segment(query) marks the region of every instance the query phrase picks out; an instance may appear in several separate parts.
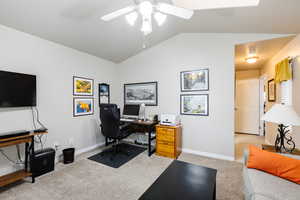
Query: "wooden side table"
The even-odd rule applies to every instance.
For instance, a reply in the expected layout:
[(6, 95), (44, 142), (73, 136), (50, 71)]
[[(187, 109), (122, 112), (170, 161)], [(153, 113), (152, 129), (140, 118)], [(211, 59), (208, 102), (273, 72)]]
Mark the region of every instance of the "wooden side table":
[[(276, 147), (272, 145), (262, 144), (262, 149), (266, 151), (272, 152), (276, 152), (275, 148)], [(300, 150), (298, 149), (296, 149), (291, 153), (286, 152), (289, 154), (295, 155), (299, 155), (300, 157)]]
[(0, 187), (2, 187), (10, 184), (20, 180), (27, 177), (32, 177), (32, 183), (36, 182), (35, 181), (35, 177), (34, 177), (29, 169), (28, 163), (30, 158), (30, 160), (34, 158), (34, 136), (39, 135), (46, 134), (49, 132), (42, 132), (40, 133), (31, 133), (27, 135), (12, 137), (0, 139), (0, 148), (12, 146), (14, 145), (21, 144), (25, 143), (25, 165), (24, 169), (11, 173), (6, 175), (0, 176)]

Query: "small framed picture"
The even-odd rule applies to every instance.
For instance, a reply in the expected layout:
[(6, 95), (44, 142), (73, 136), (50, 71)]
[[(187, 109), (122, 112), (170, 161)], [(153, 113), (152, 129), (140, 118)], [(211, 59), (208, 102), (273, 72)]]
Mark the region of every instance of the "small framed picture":
[(208, 116), (209, 114), (209, 95), (207, 94), (185, 94), (181, 95), (181, 102), (180, 100), (181, 108), (181, 114), (184, 115), (189, 115)]
[(156, 82), (147, 82), (143, 83), (137, 83), (125, 84), (124, 87), (124, 104), (143, 104), (143, 103), (147, 106), (157, 106), (158, 104), (158, 83)]
[(95, 80), (86, 78), (80, 77), (73, 76), (73, 95), (76, 96), (93, 96), (94, 94), (94, 81)]
[(102, 83), (100, 84), (99, 85), (99, 95), (102, 96), (108, 96), (110, 91), (110, 88), (108, 84)]
[(94, 113), (94, 99), (92, 98), (74, 98), (73, 103), (73, 116), (75, 117), (89, 115), (93, 115)]
[(100, 83), (102, 84), (99, 84), (99, 107), (101, 103), (110, 103), (110, 88), (109, 84), (104, 83)]
[(271, 102), (275, 102), (276, 100), (276, 84), (274, 79), (272, 79), (268, 81), (268, 101)]
[(208, 91), (209, 89), (209, 69), (200, 69), (198, 70), (181, 72), (181, 91), (184, 92), (203, 91)]

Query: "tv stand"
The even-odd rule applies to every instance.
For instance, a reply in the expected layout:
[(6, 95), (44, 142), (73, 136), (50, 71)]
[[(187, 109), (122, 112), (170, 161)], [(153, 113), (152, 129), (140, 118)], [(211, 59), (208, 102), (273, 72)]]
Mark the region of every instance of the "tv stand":
[(47, 132), (44, 132), (34, 133), (33, 132), (25, 135), (14, 136), (3, 138), (0, 139), (0, 148), (2, 148), (19, 144), (25, 143), (25, 166), (23, 170), (21, 170), (2, 176), (0, 176), (0, 187), (2, 187), (31, 176), (32, 178), (32, 183), (34, 183), (35, 179), (31, 172), (28, 168), (28, 164), (29, 160), (34, 158), (34, 136), (38, 135), (47, 134)]

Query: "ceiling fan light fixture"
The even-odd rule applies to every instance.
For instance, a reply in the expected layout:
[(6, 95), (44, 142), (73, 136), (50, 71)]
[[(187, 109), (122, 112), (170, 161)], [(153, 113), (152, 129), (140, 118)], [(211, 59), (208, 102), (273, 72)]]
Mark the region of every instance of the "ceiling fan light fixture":
[(153, 12), (153, 7), (152, 3), (148, 1), (145, 1), (139, 4), (139, 12), (140, 12), (142, 16), (147, 17), (149, 18), (149, 16), (150, 18)]
[(152, 31), (152, 25), (151, 18), (147, 19), (144, 18), (143, 21), (141, 31), (145, 34), (143, 35), (147, 35), (151, 33)]
[(246, 62), (250, 64), (256, 63), (258, 61), (259, 57), (257, 56), (254, 56), (246, 58)]
[(159, 12), (156, 12), (154, 15), (154, 17), (158, 25), (158, 26), (162, 26), (165, 22), (167, 18), (167, 16), (166, 15)]
[(138, 13), (137, 12), (134, 12), (130, 13), (125, 16), (126, 18), (126, 20), (130, 26), (134, 26), (138, 17)]

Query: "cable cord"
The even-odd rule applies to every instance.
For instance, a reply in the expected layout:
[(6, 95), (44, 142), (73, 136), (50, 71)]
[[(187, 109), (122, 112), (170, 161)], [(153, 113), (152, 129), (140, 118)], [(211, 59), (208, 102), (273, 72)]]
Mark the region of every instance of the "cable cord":
[(24, 162), (21, 157), (20, 148), (19, 144), (16, 145), (16, 146), (18, 158), (18, 161), (17, 162), (21, 163), (25, 163)]
[(38, 129), (36, 127), (35, 119), (35, 115), (34, 112), (33, 107), (31, 107), (32, 115), (32, 120), (34, 128), (34, 129)]
[(17, 164), (17, 162), (12, 160), (13, 159), (8, 158), (10, 157), (8, 156), (7, 155), (4, 151), (5, 150), (0, 149), (0, 153), (10, 162), (14, 164)]
[(37, 121), (39, 125), (43, 128), (46, 128), (40, 120), (39, 117), (39, 112), (37, 108), (35, 107), (36, 112), (37, 116)]
[[(39, 112), (37, 108), (36, 107), (32, 108), (34, 107), (31, 107), (32, 113), (33, 125), (35, 129), (37, 129), (36, 122), (37, 120), (37, 122), (41, 127), (45, 129), (46, 128), (41, 122), (39, 118)], [(35, 137), (34, 139), (34, 142), (41, 145), (41, 148), (44, 149), (44, 144), (42, 139), (43, 135), (37, 135), (37, 141)], [(36, 113), (36, 118), (35, 115), (35, 111)]]

